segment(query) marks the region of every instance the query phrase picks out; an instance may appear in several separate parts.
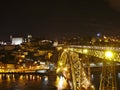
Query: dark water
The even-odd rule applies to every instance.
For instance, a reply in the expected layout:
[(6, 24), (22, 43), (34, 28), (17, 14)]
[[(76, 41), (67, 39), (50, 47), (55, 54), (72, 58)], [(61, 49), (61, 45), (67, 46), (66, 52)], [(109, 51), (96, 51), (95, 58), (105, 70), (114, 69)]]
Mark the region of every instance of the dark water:
[(32, 75), (28, 74), (24, 75), (14, 74), (0, 74), (0, 90), (69, 90), (68, 86), (67, 85), (67, 84), (63, 78), (59, 78), (58, 76), (52, 75), (48, 76), (50, 75), (34, 75), (30, 74)]
[[(17, 74), (0, 74), (0, 90), (70, 90), (67, 83), (63, 77), (59, 77), (56, 75), (39, 75), (27, 74), (23, 75)], [(92, 79), (92, 82), (95, 87), (95, 90), (99, 90), (100, 76), (100, 74), (93, 74), (91, 75)], [(117, 76), (117, 90), (120, 90), (120, 72)]]

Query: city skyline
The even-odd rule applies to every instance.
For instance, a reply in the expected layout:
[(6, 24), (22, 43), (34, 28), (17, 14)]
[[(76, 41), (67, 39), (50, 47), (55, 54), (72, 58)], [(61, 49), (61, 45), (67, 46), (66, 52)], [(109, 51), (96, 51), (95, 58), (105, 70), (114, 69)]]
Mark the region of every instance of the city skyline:
[(0, 40), (3, 39), (9, 39), (10, 34), (11, 35), (16, 36), (25, 36), (29, 34), (30, 34), (36, 37), (43, 37), (52, 38), (56, 39), (65, 35), (71, 36), (74, 35), (78, 35), (85, 36), (85, 35), (89, 36), (94, 35), (99, 32), (109, 35), (120, 35), (120, 17), (119, 19), (120, 13), (120, 1), (118, 0), (80, 0), (75, 2), (62, 0), (60, 1), (56, 1), (52, 0), (52, 1), (47, 0), (43, 1), (32, 1), (34, 0), (26, 1), (18, 1), (12, 0), (14, 1), (2, 1), (0, 7), (1, 11), (0, 20), (1, 25), (0, 30)]

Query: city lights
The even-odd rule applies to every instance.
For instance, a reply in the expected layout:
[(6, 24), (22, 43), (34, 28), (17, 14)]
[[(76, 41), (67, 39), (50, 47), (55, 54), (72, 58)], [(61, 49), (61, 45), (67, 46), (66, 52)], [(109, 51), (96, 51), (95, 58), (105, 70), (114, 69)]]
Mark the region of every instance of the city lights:
[(23, 0), (1, 0), (0, 5), (0, 23), (1, 21), (0, 30), (0, 90), (120, 90), (120, 0), (71, 0)]
[(87, 49), (83, 49), (83, 53), (85, 54), (89, 52), (88, 51)]
[[(90, 87), (93, 90), (94, 90), (94, 86), (91, 81), (92, 80), (96, 79), (96, 77), (94, 74), (94, 72), (98, 72), (102, 74), (99, 75), (107, 74), (105, 72), (101, 71), (103, 69), (100, 69), (106, 65), (103, 62), (103, 61), (107, 63), (108, 61), (107, 67), (110, 68), (112, 67), (111, 63), (114, 64), (113, 62), (118, 62), (120, 57), (119, 52), (120, 52), (120, 48), (118, 47), (96, 46), (98, 45), (65, 45), (63, 44), (62, 46), (58, 44), (55, 48), (54, 46), (55, 49), (49, 50), (49, 44), (45, 50), (41, 50), (47, 45), (45, 44), (49, 42), (42, 42), (28, 43), (24, 42), (26, 43), (20, 45), (19, 50), (18, 48), (12, 51), (11, 51), (10, 55), (14, 55), (13, 62), (14, 60), (16, 64), (6, 64), (0, 63), (0, 73), (21, 73), (28, 74), (27, 76), (26, 76), (28, 80), (35, 80), (36, 78), (35, 76), (29, 75), (30, 74), (41, 74), (46, 76), (43, 81), (48, 83), (50, 78), (47, 77), (47, 75), (51, 75), (54, 71), (55, 74), (59, 79), (57, 88), (59, 89), (63, 89), (64, 88), (63, 84), (65, 83), (62, 81), (65, 81), (66, 85), (65, 87), (69, 86), (71, 88), (75, 90), (79, 90), (80, 88), (84, 88), (85, 90), (89, 90)], [(6, 53), (2, 53), (0, 58), (3, 58), (7, 56)], [(10, 50), (6, 52), (8, 53), (12, 49), (8, 49)], [(112, 76), (108, 76), (109, 78), (113, 78)], [(54, 69), (50, 69), (51, 66)], [(62, 48), (58, 50), (59, 46), (60, 48)], [(100, 39), (101, 41), (102, 43), (102, 39)], [(119, 66), (118, 64), (115, 66)], [(91, 75), (91, 71), (93, 72)], [(119, 79), (119, 75), (118, 73), (118, 77)], [(106, 68), (105, 66), (104, 70)], [(111, 73), (109, 70), (108, 71)], [(9, 79), (10, 81), (10, 76)], [(38, 47), (37, 45), (38, 43)]]
[(106, 51), (105, 53), (105, 57), (108, 59), (112, 59), (113, 57), (113, 52), (109, 51)]

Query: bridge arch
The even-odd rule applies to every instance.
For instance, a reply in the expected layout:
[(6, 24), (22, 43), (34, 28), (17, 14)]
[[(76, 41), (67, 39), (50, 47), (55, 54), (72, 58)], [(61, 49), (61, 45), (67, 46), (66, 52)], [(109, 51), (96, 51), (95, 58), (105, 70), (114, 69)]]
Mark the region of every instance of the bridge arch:
[[(86, 69), (88, 69), (87, 73), (86, 71), (85, 64), (88, 65), (90, 64), (86, 64), (90, 62), (85, 63), (81, 62), (84, 60), (81, 60), (78, 54), (83, 54), (87, 56), (91, 56), (99, 58), (103, 60), (103, 65), (102, 69), (103, 67), (101, 74), (100, 86), (99, 90), (117, 90), (115, 76), (115, 64), (116, 62), (120, 62), (120, 48), (118, 47), (107, 47), (91, 46), (67, 46), (65, 51), (63, 49), (63, 52), (60, 57), (64, 59), (59, 59), (59, 61), (63, 61), (65, 66), (66, 64), (67, 66), (67, 62), (69, 64), (68, 66), (70, 67), (69, 72), (70, 72), (71, 80), (73, 83), (73, 89), (76, 90), (82, 90), (81, 79), (82, 78), (81, 73), (82, 72), (85, 73), (84, 79), (85, 77), (90, 83), (90, 79), (88, 78), (86, 78), (86, 76), (89, 77), (89, 67)], [(112, 51), (113, 53), (114, 58), (112, 58), (108, 60), (108, 58), (106, 58), (105, 53), (106, 55), (106, 51)], [(88, 88), (84, 88), (84, 89), (88, 90), (86, 89), (90, 90), (91, 89), (88, 89), (89, 84), (87, 87)], [(66, 58), (62, 57), (66, 55)], [(81, 72), (79, 72), (80, 70)], [(76, 67), (78, 68), (75, 68)], [(76, 74), (77, 73), (79, 74)], [(80, 78), (77, 78), (78, 77)], [(91, 85), (92, 87), (92, 84)]]
[(74, 52), (70, 52), (67, 50), (63, 50), (63, 51), (60, 56), (58, 62), (58, 67), (57, 71), (58, 70), (57, 72), (62, 73), (62, 74), (66, 79), (71, 88), (71, 89), (76, 90), (93, 90), (94, 88), (91, 82), (88, 70), (89, 69), (91, 68), (87, 67), (87, 71), (85, 65), (87, 66), (87, 63), (83, 62), (81, 61), (83, 61), (82, 58), (79, 57), (79, 53)]

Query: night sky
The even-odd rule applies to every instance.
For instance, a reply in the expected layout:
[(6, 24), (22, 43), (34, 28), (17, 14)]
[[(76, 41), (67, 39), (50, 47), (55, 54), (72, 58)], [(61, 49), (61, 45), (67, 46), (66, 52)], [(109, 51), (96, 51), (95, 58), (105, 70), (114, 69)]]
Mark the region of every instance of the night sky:
[(9, 39), (10, 34), (11, 35), (16, 36), (26, 36), (29, 34), (33, 35), (33, 37), (40, 37), (51, 38), (56, 39), (65, 36), (79, 35), (82, 36), (92, 36), (99, 32), (100, 32), (107, 35), (120, 35), (120, 0), (77, 0), (79, 1), (73, 0), (22, 0), (7, 0), (9, 1), (4, 0), (0, 2), (0, 40), (4, 40)]

